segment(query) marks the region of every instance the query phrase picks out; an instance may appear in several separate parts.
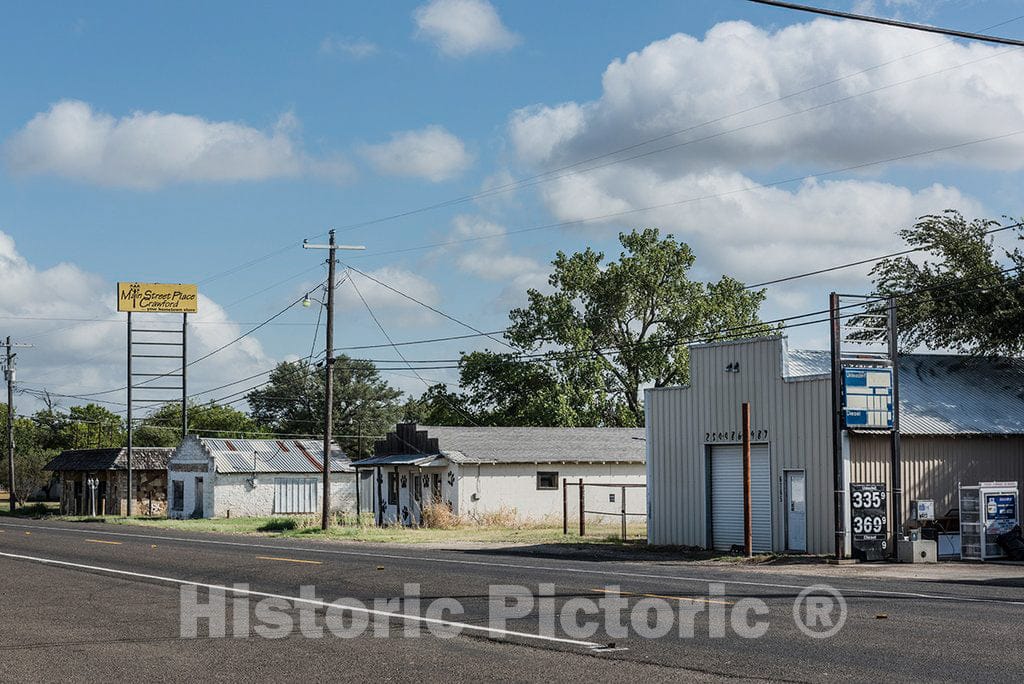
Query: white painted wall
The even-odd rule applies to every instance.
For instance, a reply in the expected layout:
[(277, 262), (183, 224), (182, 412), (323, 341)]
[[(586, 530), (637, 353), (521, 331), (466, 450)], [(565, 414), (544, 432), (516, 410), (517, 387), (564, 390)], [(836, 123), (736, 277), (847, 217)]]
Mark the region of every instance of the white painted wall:
[[(561, 523), (563, 507), (562, 480), (567, 478), (571, 484), (582, 478), (586, 484), (646, 484), (645, 464), (560, 464), (547, 464), (461, 465), (460, 511), (469, 518), (478, 518), (486, 513), (499, 511), (503, 508), (513, 509), (521, 521), (545, 520)], [(586, 510), (607, 512), (612, 520), (621, 512), (621, 490), (617, 488), (592, 486), (584, 488)], [(646, 494), (644, 488), (626, 488), (627, 511), (631, 513), (644, 513), (646, 509)], [(537, 485), (537, 472), (558, 472), (558, 486), (557, 490), (538, 490)], [(568, 493), (570, 519), (578, 520), (579, 500), (579, 486), (569, 486)], [(587, 515), (587, 521), (596, 521), (600, 516)], [(631, 523), (643, 519), (632, 515)], [(615, 502), (609, 501), (611, 493), (615, 495)]]
[[(252, 474), (221, 473), (216, 475), (216, 484), (214, 488), (212, 514), (208, 512), (208, 517), (228, 517), (248, 517), (266, 516), (278, 514), (274, 508), (275, 478), (280, 478), (312, 477), (317, 480), (317, 506), (315, 512), (320, 511), (319, 474), (288, 473), (279, 475), (262, 473), (257, 475), (255, 486), (249, 484)], [(331, 485), (331, 510), (335, 512), (355, 512), (355, 475), (351, 473), (333, 473)]]
[[(446, 468), (420, 468), (405, 466), (398, 466), (399, 488), (399, 498), (398, 505), (388, 504), (388, 472), (395, 472), (395, 466), (384, 466), (379, 469), (373, 468), (373, 510), (376, 514), (378, 473), (383, 477), (380, 483), (380, 492), (385, 504), (383, 520), (385, 524), (393, 524), (401, 520), (403, 509), (408, 509), (411, 518), (419, 519), (420, 506), (431, 501), (432, 489), (421, 485), (421, 495), (418, 502), (413, 492), (416, 476), (420, 475), (424, 480), (436, 473), (441, 475), (441, 500), (446, 503), (450, 503), (454, 513), (458, 515), (460, 510), (459, 487), (459, 466), (451, 464)], [(364, 504), (365, 510), (370, 510), (370, 502)], [(405, 486), (402, 486), (402, 476), (405, 476)]]
[[(212, 516), (213, 506), (213, 493), (212, 484), (213, 460), (202, 448), (199, 442), (192, 436), (188, 436), (174, 452), (168, 466), (168, 517), (189, 519), (195, 509), (196, 497), (196, 478), (203, 478), (203, 512), (206, 517)], [(184, 505), (181, 511), (172, 510), (174, 502), (170, 499), (173, 495), (175, 481), (184, 482)], [(203, 468), (202, 472), (196, 472), (196, 468)], [(186, 470), (177, 470), (182, 467)]]
[[(195, 510), (196, 478), (203, 478), (203, 517), (226, 517), (229, 513), (233, 517), (266, 516), (277, 514), (274, 508), (275, 478), (312, 476), (319, 482), (320, 474), (291, 473), (279, 474), (261, 473), (257, 475), (255, 486), (250, 484), (251, 473), (216, 473), (213, 460), (202, 447), (198, 440), (190, 436), (179, 447), (172, 456), (168, 469), (168, 481), (169, 493), (173, 491), (173, 481), (184, 482), (184, 505), (182, 511), (168, 510), (169, 517), (190, 518)], [(355, 473), (333, 473), (331, 487), (331, 510), (337, 512), (355, 512)], [(316, 512), (320, 510), (319, 487)], [(205, 468), (203, 472), (194, 472), (197, 467)]]

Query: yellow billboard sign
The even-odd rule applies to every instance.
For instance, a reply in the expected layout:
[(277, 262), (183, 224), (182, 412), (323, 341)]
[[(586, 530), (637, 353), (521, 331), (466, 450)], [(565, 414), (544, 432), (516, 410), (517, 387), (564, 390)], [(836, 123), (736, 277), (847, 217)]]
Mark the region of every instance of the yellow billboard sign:
[(197, 313), (198, 289), (196, 284), (170, 284), (127, 282), (117, 282), (117, 310), (121, 312), (189, 313)]

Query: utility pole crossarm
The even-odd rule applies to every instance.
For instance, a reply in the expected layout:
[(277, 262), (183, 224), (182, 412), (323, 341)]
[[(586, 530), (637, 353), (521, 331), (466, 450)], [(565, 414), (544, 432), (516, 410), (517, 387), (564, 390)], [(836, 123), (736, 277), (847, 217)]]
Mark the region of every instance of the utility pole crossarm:
[(339, 250), (364, 250), (365, 246), (339, 245), (335, 243), (335, 232), (332, 228), (329, 232), (329, 243), (325, 245), (303, 242), (303, 249), (329, 249), (327, 299), (325, 305), (327, 310), (326, 331), (325, 376), (325, 417), (323, 449), (322, 496), (322, 513), (321, 528), (326, 531), (330, 524), (330, 479), (333, 411), (333, 369), (335, 361), (334, 354), (334, 298), (336, 262), (335, 253)]

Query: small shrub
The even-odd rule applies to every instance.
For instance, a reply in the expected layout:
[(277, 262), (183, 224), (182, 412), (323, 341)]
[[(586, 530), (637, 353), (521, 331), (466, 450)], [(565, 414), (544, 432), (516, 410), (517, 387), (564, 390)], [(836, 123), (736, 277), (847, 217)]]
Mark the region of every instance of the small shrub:
[(258, 531), (269, 532), (277, 532), (293, 530), (297, 529), (299, 523), (293, 518), (273, 518), (260, 525), (257, 529)]
[(437, 501), (425, 504), (422, 510), (422, 526), (427, 528), (440, 529), (454, 529), (463, 525), (464, 521), (458, 516), (454, 514), (447, 504)]

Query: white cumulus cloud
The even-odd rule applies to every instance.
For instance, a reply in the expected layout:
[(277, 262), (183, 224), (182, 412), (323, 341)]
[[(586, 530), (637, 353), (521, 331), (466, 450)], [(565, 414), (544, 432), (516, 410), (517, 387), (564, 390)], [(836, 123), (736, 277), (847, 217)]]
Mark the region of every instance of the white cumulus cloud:
[(434, 43), (442, 54), (451, 57), (463, 57), (475, 53), (509, 50), (520, 42), (520, 37), (505, 27), (496, 9), (486, 0), (433, 0), (415, 10), (414, 15), (418, 35)]
[[(18, 252), (13, 237), (0, 231), (0, 277), (5, 285), (0, 290), (0, 320), (14, 341), (35, 345), (19, 354), (18, 384), (32, 394), (45, 390), (57, 395), (79, 395), (103, 392), (87, 399), (55, 396), (57, 403), (66, 407), (94, 400), (115, 411), (124, 410), (124, 391), (106, 392), (123, 387), (125, 378), (125, 316), (115, 312), (114, 284), (73, 264), (64, 262), (48, 268), (37, 268)], [(205, 390), (269, 369), (273, 364), (256, 338), (248, 337), (189, 369), (190, 394)], [(201, 294), (198, 314), (189, 317), (189, 359), (195, 359), (237, 338), (243, 331), (216, 302)], [(145, 323), (167, 323), (168, 315), (135, 315), (140, 328), (157, 327)], [(19, 398), (20, 411), (31, 411), (38, 407), (29, 393)], [(218, 399), (232, 390), (202, 394), (201, 400)], [(167, 364), (158, 367), (148, 366), (152, 372), (166, 372)], [(136, 415), (145, 415), (144, 406), (138, 405)], [(169, 394), (156, 392), (154, 398), (164, 398)], [(239, 390), (255, 383), (237, 385)]]
[[(769, 167), (798, 163), (845, 165), (938, 148), (1024, 129), (1024, 89), (1020, 88), (1024, 52), (996, 46), (944, 43), (929, 35), (823, 19), (770, 32), (738, 20), (716, 25), (701, 39), (681, 33), (652, 43), (607, 66), (602, 79), (603, 92), (598, 100), (534, 106), (512, 114), (510, 136), (522, 161), (548, 167), (579, 161), (621, 146), (662, 138), (618, 156), (632, 156), (676, 144), (676, 149), (638, 158), (638, 165), (687, 170), (722, 166)], [(1024, 134), (928, 156), (928, 163), (959, 161), (997, 169), (1024, 169)]]
[(472, 164), (473, 156), (466, 148), (462, 140), (441, 126), (431, 125), (423, 129), (393, 133), (387, 142), (363, 146), (362, 153), (379, 172), (391, 175), (417, 177), (436, 182), (444, 181), (459, 174)]
[(318, 160), (307, 157), (293, 136), (297, 123), (292, 115), (284, 115), (273, 129), (265, 131), (237, 122), (208, 120), (184, 114), (138, 111), (119, 118), (93, 109), (88, 103), (76, 100), (63, 100), (35, 116), (6, 142), (4, 152), (8, 168), (17, 175), (54, 175), (98, 185), (147, 189), (183, 182), (211, 182), (254, 181), (311, 174), (343, 179), (351, 172), (348, 164), (342, 159)]

